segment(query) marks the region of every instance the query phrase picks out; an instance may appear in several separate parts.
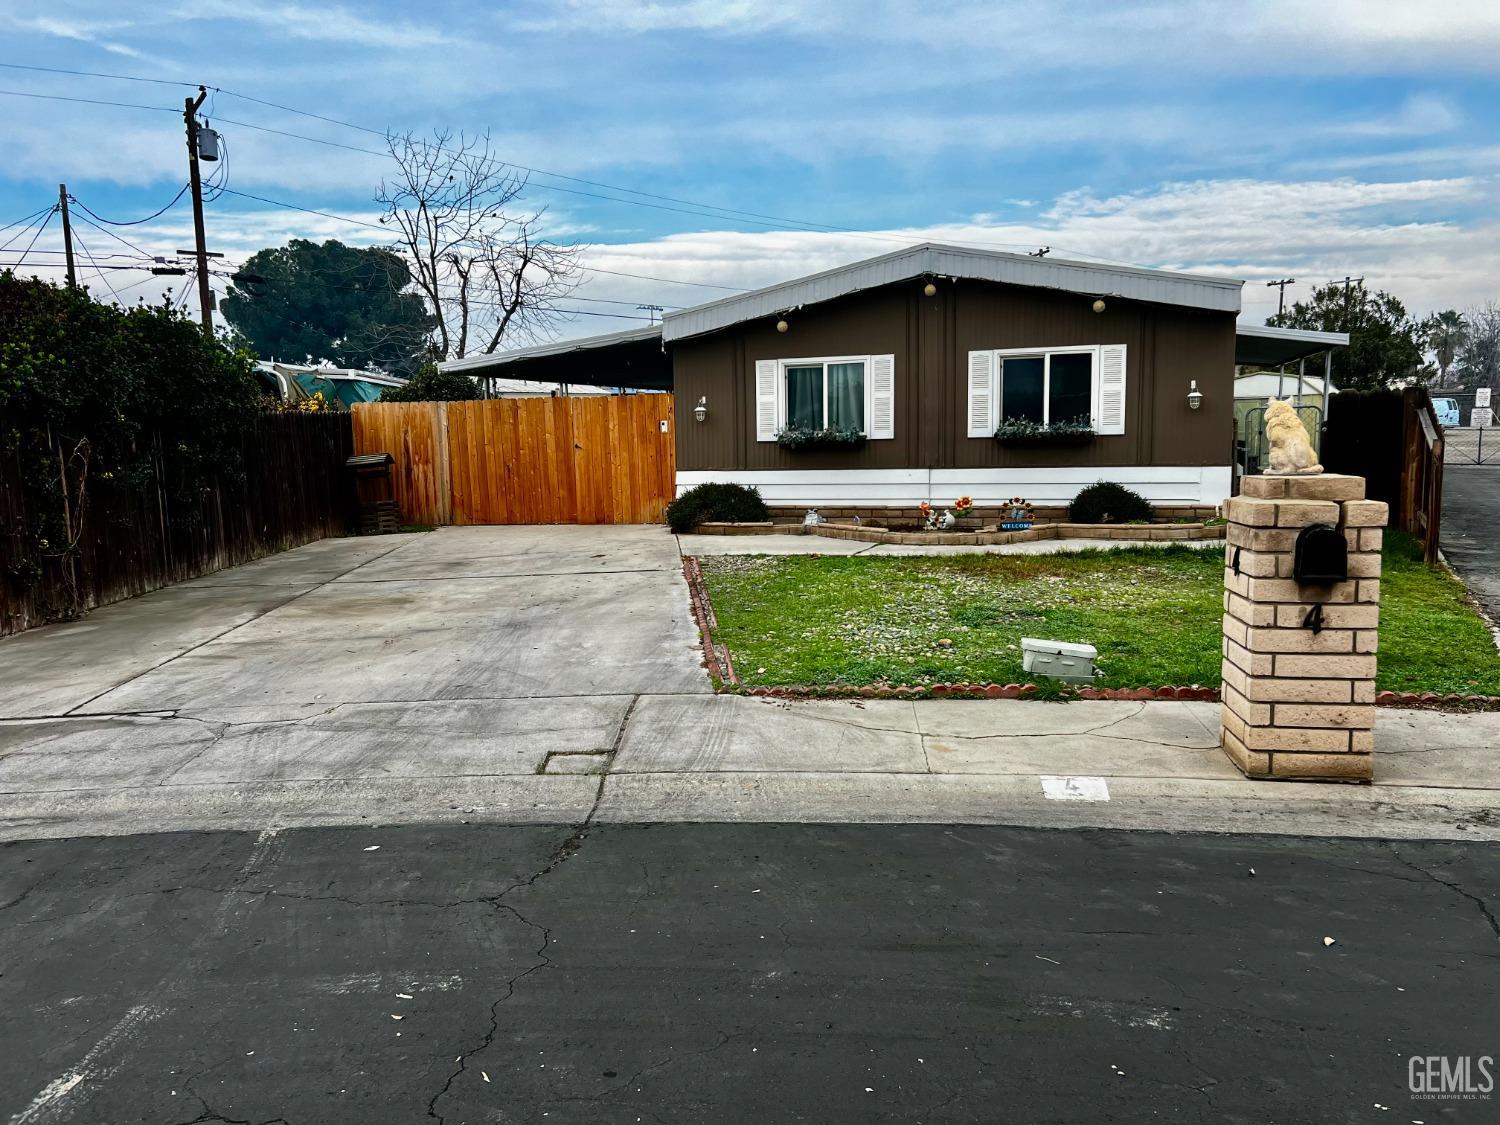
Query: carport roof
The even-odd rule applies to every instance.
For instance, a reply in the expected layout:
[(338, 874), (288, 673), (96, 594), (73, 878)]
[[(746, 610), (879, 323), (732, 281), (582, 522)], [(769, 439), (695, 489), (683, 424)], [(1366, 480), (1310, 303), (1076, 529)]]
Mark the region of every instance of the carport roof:
[(500, 376), (572, 384), (669, 391), (672, 386), (671, 366), (662, 348), (662, 329), (659, 324), (582, 338), (575, 338), (496, 353), (480, 354), (443, 362), (439, 367), (479, 378)]
[(1271, 367), (1296, 361), (1333, 348), (1348, 346), (1349, 333), (1275, 327), (1266, 325), (1237, 325), (1235, 365)]

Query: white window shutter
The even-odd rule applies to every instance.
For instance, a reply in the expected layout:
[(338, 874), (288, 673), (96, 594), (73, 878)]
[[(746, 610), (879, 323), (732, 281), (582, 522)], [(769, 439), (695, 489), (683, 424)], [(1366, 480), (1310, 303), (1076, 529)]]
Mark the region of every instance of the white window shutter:
[(1127, 376), (1126, 345), (1104, 345), (1099, 348), (1097, 379), (1097, 406), (1094, 427), (1096, 433), (1102, 435), (1117, 435), (1125, 433)]
[(994, 415), (994, 377), (995, 357), (992, 351), (970, 351), (968, 359), (967, 436), (973, 438), (993, 437), (996, 426)]
[(869, 358), (870, 382), (870, 404), (867, 428), (868, 439), (894, 439), (894, 404), (895, 396), (893, 355), (874, 355)]
[(757, 442), (775, 441), (779, 425), (781, 393), (778, 362), (774, 360), (760, 360), (755, 363), (756, 379), (756, 406)]

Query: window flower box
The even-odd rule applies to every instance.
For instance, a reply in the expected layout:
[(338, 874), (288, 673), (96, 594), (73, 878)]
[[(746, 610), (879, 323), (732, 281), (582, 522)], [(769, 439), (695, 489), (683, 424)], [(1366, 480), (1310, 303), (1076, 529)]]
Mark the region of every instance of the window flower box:
[(1075, 446), (1090, 443), (1096, 435), (1088, 416), (1075, 419), (1047, 424), (1023, 418), (1002, 419), (994, 433), (995, 439), (1002, 444), (1018, 446)]
[(790, 451), (803, 451), (857, 448), (864, 445), (868, 436), (859, 430), (848, 428), (832, 428), (814, 429), (788, 426), (776, 432), (776, 441), (779, 446)]

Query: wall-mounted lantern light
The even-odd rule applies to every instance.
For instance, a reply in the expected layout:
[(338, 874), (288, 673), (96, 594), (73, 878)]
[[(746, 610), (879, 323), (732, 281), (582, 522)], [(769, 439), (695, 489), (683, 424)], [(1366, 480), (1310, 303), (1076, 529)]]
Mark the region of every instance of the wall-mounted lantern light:
[(779, 319), (776, 325), (776, 330), (780, 333), (786, 333), (789, 329), (789, 323), (784, 319)]
[(937, 286), (929, 280), (924, 287), (923, 291), (925, 296), (932, 297), (937, 294)]
[(1092, 309), (1096, 314), (1104, 312), (1107, 306), (1103, 298), (1101, 297), (1094, 300), (1092, 304)]
[(705, 421), (708, 412), (706, 402), (706, 396), (702, 396), (693, 409), (693, 414), (697, 422), (701, 423)]
[(1187, 396), (1188, 404), (1191, 410), (1198, 410), (1201, 406), (1204, 396), (1199, 390), (1196, 379), (1190, 381), (1190, 389)]

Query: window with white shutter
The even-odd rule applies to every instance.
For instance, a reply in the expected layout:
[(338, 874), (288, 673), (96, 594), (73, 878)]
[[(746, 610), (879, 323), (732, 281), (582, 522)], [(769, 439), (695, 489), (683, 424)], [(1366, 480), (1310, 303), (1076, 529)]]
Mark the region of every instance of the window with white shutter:
[(1001, 349), (968, 353), (967, 434), (971, 439), (991, 437), (1000, 423), (1010, 418), (1049, 428), (1087, 422), (1099, 436), (1125, 433), (1126, 345)]
[(870, 357), (869, 376), (870, 409), (868, 413), (867, 434), (871, 440), (893, 439), (895, 426), (894, 416), (895, 400), (894, 355), (877, 355)]
[(781, 380), (779, 366), (776, 360), (757, 360), (756, 365), (756, 413), (757, 441), (775, 441), (780, 424), (781, 408), (780, 388)]
[(893, 354), (756, 361), (757, 441), (774, 441), (782, 430), (855, 432), (874, 440), (895, 438), (895, 386)]
[(1125, 420), (1127, 376), (1126, 345), (1104, 345), (1099, 348), (1095, 380), (1097, 400), (1094, 423), (1096, 433), (1104, 435), (1116, 435), (1125, 433)]
[(996, 425), (994, 413), (994, 377), (995, 355), (994, 351), (975, 351), (969, 353), (968, 374), (967, 437), (987, 438), (993, 435)]

